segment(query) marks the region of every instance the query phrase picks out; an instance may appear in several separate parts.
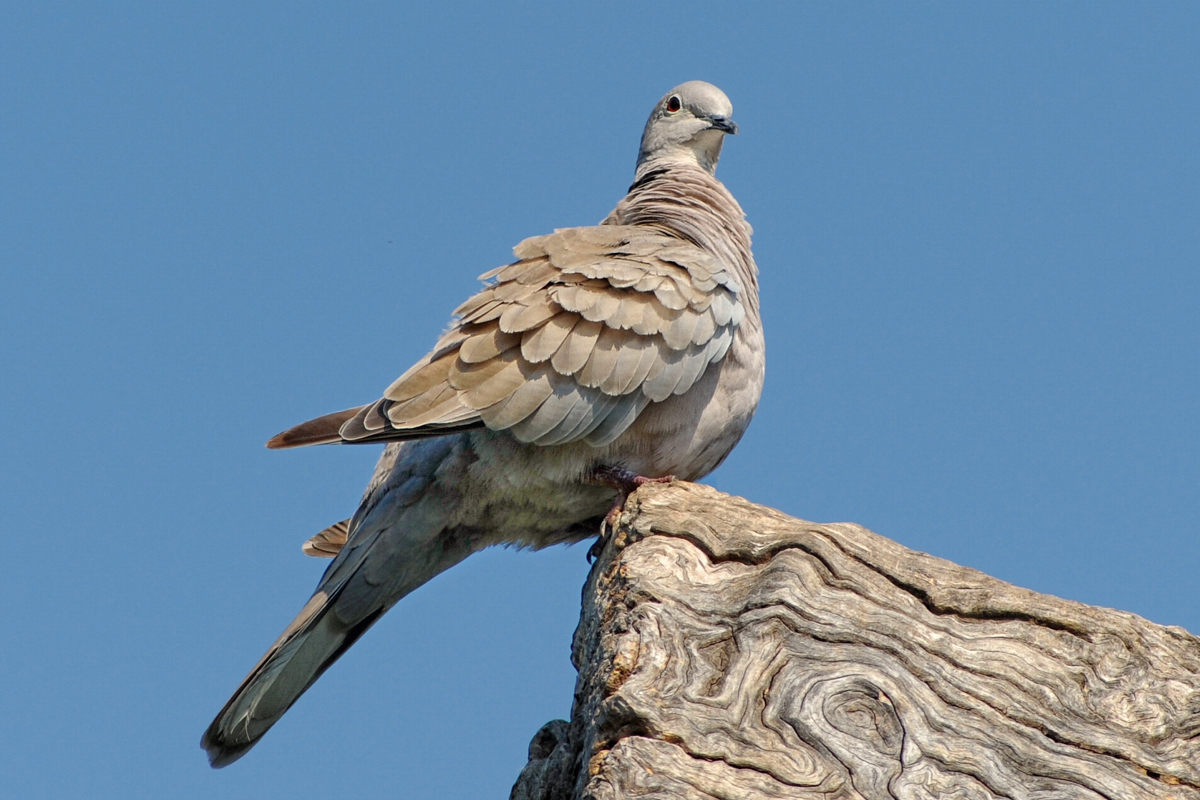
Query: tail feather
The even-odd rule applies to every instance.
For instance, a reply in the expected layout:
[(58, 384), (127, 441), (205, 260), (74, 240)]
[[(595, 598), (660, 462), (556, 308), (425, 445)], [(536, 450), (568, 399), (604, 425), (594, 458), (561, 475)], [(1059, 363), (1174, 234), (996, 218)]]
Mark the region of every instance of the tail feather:
[(328, 614), (328, 597), (318, 592), (251, 671), (205, 732), (200, 744), (207, 750), (212, 767), (223, 767), (236, 760), (258, 741), (320, 674), (329, 655), (337, 651), (343, 637), (341, 632), (329, 629), (337, 619)]
[(201, 742), (213, 767), (223, 767), (237, 760), (263, 736), (301, 696), (371, 625), (402, 597), (469, 555), (478, 545), (467, 530), (445, 527), (445, 498), (421, 496), (417, 499), (394, 495), (404, 502), (381, 503), (351, 532), (349, 540), (327, 570), (313, 596), (247, 676), (204, 733)]
[(312, 537), (302, 545), (302, 551), (309, 556), (325, 558), (335, 558), (346, 543), (351, 519), (345, 519), (328, 527)]
[[(329, 613), (329, 601), (318, 593), (245, 679), (203, 735), (201, 745), (208, 753), (211, 766), (221, 768), (239, 759), (274, 725), (311, 685), (381, 617), (387, 608), (382, 607), (350, 627), (340, 624), (336, 614)], [(312, 618), (307, 624), (300, 622), (306, 617)]]

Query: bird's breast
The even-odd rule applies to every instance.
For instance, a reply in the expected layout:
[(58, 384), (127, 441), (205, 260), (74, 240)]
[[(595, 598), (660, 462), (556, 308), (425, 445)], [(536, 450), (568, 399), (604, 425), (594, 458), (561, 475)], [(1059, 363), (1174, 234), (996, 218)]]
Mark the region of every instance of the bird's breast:
[(751, 421), (761, 396), (765, 372), (763, 340), (760, 327), (747, 325), (739, 328), (728, 352), (721, 362), (709, 366), (702, 378), (686, 392), (648, 407), (625, 433), (610, 446), (609, 459), (647, 477), (671, 474), (683, 480), (698, 480), (716, 468), (739, 441)]

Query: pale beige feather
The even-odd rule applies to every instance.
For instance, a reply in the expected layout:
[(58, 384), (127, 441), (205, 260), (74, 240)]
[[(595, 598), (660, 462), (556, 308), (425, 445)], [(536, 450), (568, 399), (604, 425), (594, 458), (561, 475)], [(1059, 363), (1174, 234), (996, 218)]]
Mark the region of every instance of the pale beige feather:
[(498, 283), (491, 290), (495, 299), (507, 304), (517, 304), (524, 305), (528, 301), (535, 297), (542, 287), (537, 285), (522, 284), (514, 281), (503, 283)]
[(638, 330), (643, 324), (646, 312), (646, 306), (652, 302), (652, 296), (648, 297), (639, 293), (630, 291), (622, 293), (621, 302), (617, 310), (605, 319), (605, 324), (611, 328), (636, 330), (634, 332), (654, 334), (657, 330)]
[(603, 326), (594, 346), (593, 346), (587, 362), (575, 377), (585, 387), (598, 388), (609, 376), (616, 365), (619, 350), (626, 336), (631, 334)]
[(700, 315), (688, 309), (684, 311), (662, 331), (663, 338), (671, 349), (681, 350), (692, 344), (692, 338)]
[(498, 324), (500, 329), (506, 333), (522, 333), (537, 327), (555, 316), (563, 309), (545, 293), (530, 297), (527, 304), (513, 304), (500, 316)]
[(576, 314), (569, 312), (561, 312), (540, 327), (523, 333), (521, 344), (521, 355), (531, 363), (539, 363), (549, 360), (563, 343), (579, 320)]
[(376, 403), (369, 408), (363, 416), (361, 421), (364, 427), (369, 431), (376, 431), (381, 430), (389, 425), (389, 419), (384, 415), (385, 408), (385, 404), (381, 403)]
[(710, 341), (717, 332), (718, 327), (715, 321), (713, 314), (707, 311), (696, 314), (696, 320), (695, 327), (692, 333), (691, 342), (697, 345), (702, 345)]
[(481, 324), (493, 321), (499, 318), (507, 308), (507, 304), (494, 298), (490, 297), (487, 301), (468, 313), (462, 315), (461, 323), (465, 324)]
[(512, 351), (507, 351), (494, 358), (478, 364), (473, 364), (465, 362), (460, 359), (452, 363), (447, 373), (446, 382), (454, 389), (461, 393), (466, 393), (488, 381), (506, 367), (515, 365), (517, 354)]
[(470, 321), (473, 315), (490, 306), (500, 302), (494, 295), (494, 287), (487, 287), (469, 299), (458, 306), (453, 314), (465, 322)]
[(434, 396), (425, 408), (414, 407), (402, 418), (395, 422), (394, 427), (398, 430), (412, 430), (430, 426), (450, 426), (479, 419), (477, 410), (464, 403), (462, 395), (452, 390), (442, 390)]
[(587, 361), (603, 327), (602, 323), (580, 320), (574, 327), (551, 359), (551, 363), (560, 375), (572, 375), (582, 369)]
[(498, 327), (483, 327), (477, 328), (478, 332), (461, 342), (458, 352), (458, 358), (467, 363), (477, 364), (487, 361), (510, 349), (519, 345), (522, 337), (518, 334), (505, 333)]
[(458, 392), (451, 387), (447, 383), (443, 382), (417, 396), (406, 401), (390, 404), (386, 411), (387, 417), (393, 425), (399, 428), (409, 428), (420, 423), (416, 421), (426, 417), (432, 409), (441, 407), (448, 402), (458, 398)]
[(611, 370), (598, 387), (606, 394), (615, 396), (627, 394), (635, 385), (635, 379), (644, 354), (652, 348), (652, 344), (644, 342), (642, 338), (628, 331), (623, 331), (621, 338), (617, 343), (616, 360)]
[(527, 373), (522, 361), (513, 350), (493, 360), (492, 364), (499, 364), (500, 368), (491, 373), (487, 378), (468, 387), (455, 386), (459, 391), (459, 399), (462, 404), (475, 409), (483, 409), (493, 405), (506, 398), (515, 391), (525, 382)]
[(638, 291), (654, 293), (667, 279), (665, 276), (657, 274), (647, 274), (636, 283), (633, 288)]
[(383, 394), (386, 399), (394, 401), (403, 401), (419, 395), (436, 385), (445, 382), (450, 369), (457, 362), (457, 352), (451, 352), (431, 362), (426, 358), (416, 364), (393, 383)]
[(509, 428), (533, 414), (554, 391), (554, 378), (558, 377), (548, 365), (538, 368), (526, 377), (521, 385), (504, 399), (480, 411), (480, 415), (488, 427), (494, 430), (501, 430)]
[(642, 318), (639, 323), (633, 326), (632, 330), (636, 333), (648, 336), (660, 334), (685, 311), (678, 309), (670, 309), (661, 304), (655, 294), (646, 294), (642, 303)]
[[(525, 262), (515, 262), (519, 265), (525, 266), (511, 278), (521, 284), (543, 286), (558, 276), (559, 271), (548, 260), (538, 259)], [(508, 279), (501, 275), (500, 280)]]
[(508, 430), (521, 441), (550, 443), (554, 431), (559, 430), (566, 424), (572, 414), (577, 416), (585, 414), (595, 406), (594, 398), (586, 394), (586, 390), (569, 380), (556, 382), (551, 395), (543, 401), (535, 411)]

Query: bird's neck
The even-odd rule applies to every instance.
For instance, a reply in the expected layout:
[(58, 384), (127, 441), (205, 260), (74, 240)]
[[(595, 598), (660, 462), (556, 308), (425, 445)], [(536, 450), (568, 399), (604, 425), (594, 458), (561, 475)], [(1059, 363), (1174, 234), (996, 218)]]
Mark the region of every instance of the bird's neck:
[(649, 144), (644, 137), (637, 163), (637, 175), (661, 165), (669, 164), (684, 167), (695, 167), (707, 172), (710, 176), (714, 175), (722, 150), (725, 134), (719, 130), (709, 129), (699, 133), (687, 142), (669, 145), (656, 141)]
[(714, 254), (732, 268), (747, 294), (746, 300), (757, 307), (757, 269), (751, 253), (751, 229), (740, 206), (720, 181), (699, 166), (664, 159), (646, 161), (640, 164), (628, 194), (605, 220), (604, 224), (635, 225), (654, 228), (688, 241)]

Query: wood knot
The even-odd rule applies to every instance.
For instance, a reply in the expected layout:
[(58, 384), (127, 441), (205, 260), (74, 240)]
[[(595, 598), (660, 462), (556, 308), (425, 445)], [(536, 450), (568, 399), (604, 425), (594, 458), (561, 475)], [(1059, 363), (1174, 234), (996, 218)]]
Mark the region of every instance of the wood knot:
[(891, 757), (899, 757), (903, 741), (903, 729), (890, 698), (880, 689), (862, 676), (827, 681), (813, 688), (821, 694), (821, 713), (829, 725), (844, 734), (870, 744), (875, 751)]

